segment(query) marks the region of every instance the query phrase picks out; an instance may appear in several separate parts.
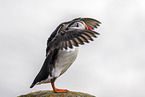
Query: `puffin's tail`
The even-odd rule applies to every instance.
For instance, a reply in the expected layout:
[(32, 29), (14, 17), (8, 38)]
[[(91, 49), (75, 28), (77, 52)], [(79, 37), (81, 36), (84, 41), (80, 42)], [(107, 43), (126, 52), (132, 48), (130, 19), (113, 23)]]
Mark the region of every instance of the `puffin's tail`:
[(46, 58), (40, 71), (37, 75), (30, 87), (31, 88), (33, 88), (35, 84), (36, 84), (42, 81), (43, 80), (47, 79), (48, 75), (50, 74), (50, 70), (47, 69), (49, 68), (50, 69), (52, 68), (48, 66), (52, 66), (50, 64), (52, 56), (53, 56), (53, 55), (52, 51)]

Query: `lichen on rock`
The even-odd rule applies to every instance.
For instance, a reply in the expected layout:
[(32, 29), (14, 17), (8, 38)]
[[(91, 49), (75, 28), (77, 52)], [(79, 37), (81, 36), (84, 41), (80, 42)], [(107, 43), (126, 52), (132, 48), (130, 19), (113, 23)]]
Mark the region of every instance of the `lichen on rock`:
[(95, 97), (95, 96), (85, 93), (78, 92), (74, 92), (70, 91), (67, 93), (54, 93), (53, 91), (45, 90), (43, 91), (38, 91), (29, 93), (24, 95), (18, 96), (19, 97)]

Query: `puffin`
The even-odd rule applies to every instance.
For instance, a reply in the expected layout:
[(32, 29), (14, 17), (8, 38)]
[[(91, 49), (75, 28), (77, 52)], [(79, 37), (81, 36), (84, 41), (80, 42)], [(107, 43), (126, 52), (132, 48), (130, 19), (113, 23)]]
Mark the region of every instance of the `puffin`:
[(81, 45), (83, 45), (89, 42), (95, 40), (92, 38), (97, 38), (98, 35), (100, 35), (95, 29), (99, 27), (101, 23), (101, 22), (95, 19), (91, 18), (75, 18), (73, 20), (61, 23), (53, 32), (50, 36), (47, 41), (46, 56), (46, 57), (42, 66), (42, 67), (37, 75), (34, 80), (30, 87), (31, 88), (32, 88), (36, 85), (42, 84), (45, 83), (51, 83), (53, 90), (56, 93), (65, 93), (69, 91), (65, 89), (60, 89), (56, 88), (54, 83), (58, 77), (60, 77), (63, 73), (67, 72), (66, 71), (72, 64), (75, 60), (77, 56), (80, 44)]

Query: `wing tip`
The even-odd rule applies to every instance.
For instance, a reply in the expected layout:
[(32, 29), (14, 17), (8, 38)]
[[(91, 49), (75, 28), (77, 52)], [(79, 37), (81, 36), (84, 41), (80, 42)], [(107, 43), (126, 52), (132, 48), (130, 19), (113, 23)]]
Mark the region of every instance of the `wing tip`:
[(35, 84), (33, 84), (29, 87), (32, 88), (33, 88)]
[(93, 18), (83, 17), (80, 17), (72, 19), (75, 20), (81, 20), (85, 21), (87, 19), (92, 20), (97, 22), (99, 27), (100, 25), (98, 24), (102, 24), (101, 22)]

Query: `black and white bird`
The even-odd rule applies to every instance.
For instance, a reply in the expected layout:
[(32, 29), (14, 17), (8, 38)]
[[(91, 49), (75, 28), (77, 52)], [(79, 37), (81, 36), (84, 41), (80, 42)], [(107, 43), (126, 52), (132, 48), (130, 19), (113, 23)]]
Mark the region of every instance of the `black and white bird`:
[(98, 27), (100, 23), (99, 21), (91, 18), (76, 18), (71, 21), (65, 22), (60, 24), (54, 31), (48, 39), (47, 44), (46, 53), (46, 57), (42, 67), (40, 71), (37, 75), (32, 84), (30, 87), (31, 88), (35, 86), (33, 85), (44, 83), (51, 83), (52, 87), (54, 92), (61, 93), (67, 92), (67, 90), (63, 89), (57, 89), (54, 84), (55, 80), (65, 72), (71, 65), (75, 60), (77, 56), (78, 52), (78, 49), (79, 45), (83, 45), (85, 43), (89, 43), (89, 41), (93, 41), (93, 38), (91, 37), (95, 37), (95, 38), (100, 34), (93, 30)]

